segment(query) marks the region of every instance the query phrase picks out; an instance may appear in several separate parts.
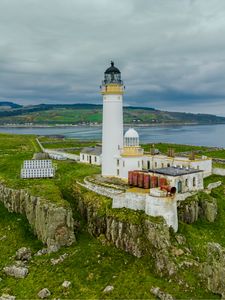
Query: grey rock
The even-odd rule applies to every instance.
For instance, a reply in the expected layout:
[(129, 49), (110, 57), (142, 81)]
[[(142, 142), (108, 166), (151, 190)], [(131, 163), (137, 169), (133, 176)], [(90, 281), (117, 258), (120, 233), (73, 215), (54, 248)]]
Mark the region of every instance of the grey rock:
[(65, 281), (62, 283), (62, 287), (67, 288), (71, 285), (71, 282), (69, 281)]
[(0, 237), (0, 241), (2, 241), (6, 239), (8, 237), (6, 235), (2, 235), (4, 236)]
[(210, 190), (211, 190), (220, 186), (222, 183), (223, 182), (219, 181), (217, 182), (216, 182), (208, 184), (207, 189)]
[(175, 238), (177, 242), (179, 245), (183, 245), (186, 244), (186, 239), (183, 235), (179, 234), (176, 234)]
[(16, 298), (17, 297), (7, 294), (2, 294), (2, 296), (0, 296), (0, 300), (15, 300)]
[(165, 276), (170, 276), (168, 277), (174, 276), (177, 272), (177, 267), (176, 265), (169, 254), (166, 250), (162, 250), (157, 252), (155, 258), (155, 270), (158, 275), (162, 277)]
[(217, 214), (217, 203), (216, 199), (209, 195), (205, 193), (201, 192), (202, 193), (199, 193), (194, 196), (190, 197), (185, 200), (178, 203), (178, 220), (188, 224), (191, 224), (198, 220), (198, 218), (205, 219), (210, 222), (214, 222), (216, 218)]
[(114, 290), (114, 287), (109, 285), (108, 287), (107, 285), (103, 291), (104, 293), (108, 293)]
[[(30, 225), (34, 228), (34, 232), (41, 241), (49, 247), (53, 245), (59, 248), (62, 246), (68, 246), (75, 242), (74, 227), (74, 221), (72, 215), (72, 211), (70, 207), (64, 207), (64, 206), (35, 196), (31, 196), (27, 191), (23, 190), (18, 190), (9, 188), (4, 185), (0, 183), (0, 200), (4, 205), (10, 212), (16, 212), (25, 215)], [(10, 230), (10, 227), (7, 229)]]
[(16, 278), (24, 278), (26, 277), (28, 273), (28, 269), (25, 267), (18, 267), (14, 265), (10, 266), (8, 266), (4, 267), (3, 271), (4, 271), (6, 275), (15, 277)]
[(60, 247), (57, 245), (50, 245), (47, 250), (48, 254), (54, 253), (58, 251)]
[(208, 243), (207, 257), (207, 261), (201, 265), (201, 274), (203, 278), (206, 282), (208, 289), (214, 293), (221, 294), (219, 295), (224, 295), (225, 293), (225, 279), (224, 281), (225, 275), (225, 248), (223, 248), (220, 244), (216, 243)]
[(39, 298), (43, 299), (48, 297), (52, 294), (51, 293), (47, 288), (43, 288), (43, 289), (39, 291), (38, 296)]
[(24, 261), (27, 261), (31, 259), (31, 256), (32, 254), (30, 249), (25, 247), (21, 247), (23, 248), (18, 249), (16, 253), (16, 259)]
[(51, 261), (52, 265), (56, 265), (64, 261), (67, 256), (68, 258), (68, 254), (66, 253), (60, 256), (58, 257), (60, 258), (55, 259), (51, 259)]
[(151, 293), (155, 296), (161, 300), (175, 300), (175, 298), (171, 295), (162, 291), (159, 287), (152, 287), (150, 290)]
[(36, 253), (35, 252), (35, 256), (40, 256), (44, 255), (48, 253), (48, 249), (46, 248), (44, 248), (40, 250)]

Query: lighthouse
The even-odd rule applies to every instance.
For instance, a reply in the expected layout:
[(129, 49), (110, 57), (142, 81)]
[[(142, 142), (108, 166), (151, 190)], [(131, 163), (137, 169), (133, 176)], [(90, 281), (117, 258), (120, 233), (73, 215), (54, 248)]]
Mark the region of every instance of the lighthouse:
[(118, 176), (118, 169), (117, 165), (119, 161), (120, 152), (123, 147), (123, 99), (124, 87), (123, 82), (121, 79), (121, 73), (118, 68), (114, 67), (114, 62), (111, 62), (111, 66), (105, 71), (104, 75), (104, 79), (102, 83), (101, 92), (103, 96), (103, 114), (102, 137), (102, 176)]

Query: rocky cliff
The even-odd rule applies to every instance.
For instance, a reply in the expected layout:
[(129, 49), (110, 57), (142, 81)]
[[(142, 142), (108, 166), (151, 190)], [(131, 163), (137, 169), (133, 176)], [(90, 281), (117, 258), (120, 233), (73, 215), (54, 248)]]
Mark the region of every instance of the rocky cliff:
[(224, 279), (225, 275), (225, 248), (221, 247), (221, 245), (217, 243), (208, 243), (207, 256), (207, 260), (206, 262), (202, 264), (202, 269), (201, 271), (202, 275), (206, 282), (207, 286), (209, 290), (215, 293), (220, 294), (224, 297), (221, 298), (224, 299), (225, 295), (225, 283)]
[(193, 223), (199, 219), (197, 218), (201, 218), (205, 219), (210, 222), (214, 222), (216, 218), (217, 214), (217, 203), (216, 199), (206, 193), (200, 192), (199, 193), (193, 196), (189, 197), (185, 200), (178, 203), (178, 217), (179, 221), (190, 224)]
[[(170, 247), (170, 239), (169, 228), (164, 222), (163, 218), (151, 218), (143, 213), (138, 217), (133, 220), (128, 216), (132, 213), (138, 215), (134, 212), (131, 212), (127, 209), (110, 209), (111, 204), (102, 211), (99, 210), (103, 209), (99, 205), (100, 196), (92, 201), (89, 199), (96, 196), (91, 192), (82, 193), (82, 189), (76, 187), (76, 194), (74, 194), (77, 202), (77, 207), (82, 216), (86, 219), (88, 231), (92, 236), (103, 238), (112, 243), (117, 247), (138, 257), (140, 257), (146, 254), (153, 249), (161, 250)], [(119, 212), (128, 218), (120, 218), (118, 212)]]
[(15, 212), (20, 213), (25, 215), (34, 232), (41, 241), (49, 247), (54, 246), (58, 248), (64, 245), (71, 245), (75, 241), (74, 228), (74, 222), (72, 216), (72, 212), (69, 206), (65, 207), (38, 197), (32, 196), (25, 190), (18, 190), (12, 189), (0, 184), (0, 200), (10, 212)]

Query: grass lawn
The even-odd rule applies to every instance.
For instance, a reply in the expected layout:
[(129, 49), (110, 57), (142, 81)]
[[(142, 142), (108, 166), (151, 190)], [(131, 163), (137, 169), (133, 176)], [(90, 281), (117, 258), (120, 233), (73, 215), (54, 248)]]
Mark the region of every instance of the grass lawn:
[[(50, 298), (73, 299), (154, 299), (150, 292), (151, 286), (159, 286), (165, 291), (172, 294), (178, 298), (187, 299), (193, 298), (204, 299), (217, 299), (219, 298), (211, 293), (205, 291), (193, 281), (193, 290), (185, 291), (185, 288), (178, 285), (176, 281), (169, 282), (165, 279), (161, 278), (153, 274), (152, 261), (149, 257), (139, 259), (132, 256), (111, 246), (104, 246), (97, 240), (85, 232), (82, 229), (77, 238), (77, 243), (67, 248), (62, 248), (56, 253), (39, 257), (33, 257), (29, 264), (29, 275), (24, 279), (15, 279), (11, 277), (6, 277), (1, 270), (0, 275), (2, 279), (0, 282), (0, 293), (8, 293), (14, 295), (19, 299), (32, 299), (37, 298), (37, 294), (42, 288), (46, 287), (50, 290), (52, 294)], [(25, 218), (18, 214), (8, 212), (0, 202), (0, 237), (7, 236), (0, 242), (0, 269), (14, 261), (13, 257), (17, 249), (23, 246), (30, 247), (33, 253), (42, 248), (41, 244), (33, 235)], [(53, 266), (50, 260), (52, 258), (56, 258), (65, 253), (69, 256), (60, 264)], [(104, 288), (108, 285), (114, 285), (114, 290), (108, 294), (103, 293)], [(71, 286), (67, 290), (61, 286), (64, 280), (71, 280)]]
[[(19, 299), (35, 299), (40, 289), (47, 287), (52, 293), (51, 298), (72, 299), (78, 298), (83, 299), (148, 299), (153, 298), (150, 292), (151, 286), (158, 286), (178, 299), (218, 299), (219, 297), (203, 289), (199, 280), (197, 270), (181, 270), (181, 278), (185, 278), (188, 283), (188, 288), (178, 284), (176, 280), (168, 282), (168, 278), (160, 278), (154, 274), (152, 257), (136, 258), (111, 246), (103, 245), (96, 239), (90, 236), (86, 231), (85, 222), (81, 223), (81, 227), (77, 237), (77, 243), (67, 248), (62, 248), (56, 253), (33, 258), (29, 264), (29, 275), (24, 279), (16, 279), (5, 276), (1, 270), (6, 265), (13, 262), (13, 256), (18, 248), (24, 246), (31, 247), (33, 254), (44, 246), (35, 238), (29, 225), (23, 216), (13, 213), (9, 213), (0, 202), (0, 278), (0, 293), (7, 293), (15, 295)], [(32, 158), (34, 152), (39, 150), (35, 140), (35, 136), (20, 136), (0, 134), (0, 177), (7, 185), (17, 188), (26, 188), (33, 194), (42, 196), (51, 201), (58, 201), (65, 205), (71, 206), (76, 217), (76, 207), (73, 195), (73, 187), (76, 180), (82, 180), (85, 176), (99, 173), (101, 168), (69, 161), (57, 161), (57, 176), (53, 179), (20, 180), (20, 167), (24, 159)], [(179, 224), (179, 230), (187, 239), (188, 246), (192, 249), (193, 255), (199, 257), (202, 262), (206, 255), (205, 249), (209, 241), (218, 242), (225, 247), (225, 237), (220, 233), (225, 225), (225, 198), (224, 194), (225, 178), (217, 176), (211, 176), (205, 180), (205, 184), (219, 180), (223, 180), (223, 185), (213, 191), (212, 195), (218, 199), (218, 216), (215, 223), (209, 223), (205, 221), (199, 221), (191, 225)], [(121, 219), (138, 220), (140, 212), (132, 212), (124, 209), (113, 212)], [(84, 190), (83, 193), (89, 193), (90, 199), (105, 209), (111, 204), (108, 198), (99, 196)], [(64, 253), (68, 253), (68, 257), (60, 264), (53, 266), (50, 259), (55, 258)], [(110, 294), (104, 294), (103, 290), (108, 285), (113, 285), (114, 289)], [(65, 289), (61, 286), (64, 280), (72, 281), (71, 287)]]

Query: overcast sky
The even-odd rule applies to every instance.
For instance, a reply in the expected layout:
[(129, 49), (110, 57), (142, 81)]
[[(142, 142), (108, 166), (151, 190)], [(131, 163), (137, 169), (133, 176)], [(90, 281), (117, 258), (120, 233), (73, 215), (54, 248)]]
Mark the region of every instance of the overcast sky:
[(225, 0), (64, 0), (0, 0), (0, 100), (8, 100), (23, 104), (54, 103), (101, 103), (102, 99), (99, 93), (99, 88), (104, 72), (111, 60), (115, 60), (115, 64), (121, 71), (123, 80), (126, 86), (126, 94), (124, 99), (125, 105), (137, 105), (169, 110), (211, 113), (219, 115), (225, 115)]

